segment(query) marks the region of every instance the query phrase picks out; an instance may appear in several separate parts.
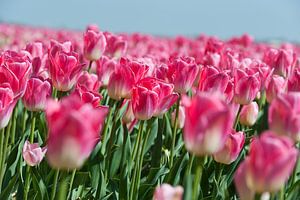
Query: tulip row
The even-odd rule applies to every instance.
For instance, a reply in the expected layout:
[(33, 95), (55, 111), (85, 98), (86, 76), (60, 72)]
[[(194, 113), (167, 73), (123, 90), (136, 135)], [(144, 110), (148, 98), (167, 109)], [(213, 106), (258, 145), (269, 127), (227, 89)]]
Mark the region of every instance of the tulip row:
[(144, 199), (164, 200), (185, 199), (281, 199), (295, 200), (300, 198), (300, 166), (299, 162), (300, 120), (300, 46), (286, 43), (277, 45), (253, 41), (249, 34), (224, 40), (204, 35), (194, 38), (183, 37), (167, 38), (138, 34), (116, 34), (101, 31), (96, 25), (89, 25), (84, 32), (35, 28), (0, 23), (0, 199), (127, 199), (131, 200)]

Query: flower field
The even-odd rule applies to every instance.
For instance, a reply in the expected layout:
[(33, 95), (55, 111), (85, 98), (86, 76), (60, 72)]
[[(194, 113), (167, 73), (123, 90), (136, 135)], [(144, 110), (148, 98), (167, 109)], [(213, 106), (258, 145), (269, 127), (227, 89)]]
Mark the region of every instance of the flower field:
[(12, 199), (61, 200), (69, 199), (122, 200), (198, 200), (224, 200), (300, 200), (300, 163), (299, 159), (300, 137), (300, 45), (288, 43), (270, 43), (256, 41), (247, 34), (225, 40), (203, 34), (192, 38), (183, 36), (171, 37), (162, 37), (137, 33), (131, 34), (106, 32), (91, 24), (83, 31), (60, 30), (8, 24), (0, 24), (0, 200)]

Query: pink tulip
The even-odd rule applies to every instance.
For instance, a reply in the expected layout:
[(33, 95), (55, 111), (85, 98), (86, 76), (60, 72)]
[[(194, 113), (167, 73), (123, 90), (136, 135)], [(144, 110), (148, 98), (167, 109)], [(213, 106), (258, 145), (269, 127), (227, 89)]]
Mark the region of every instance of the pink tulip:
[(118, 58), (119, 58), (122, 56), (124, 56), (127, 50), (127, 42), (122, 36), (111, 34), (113, 33), (105, 32), (104, 34), (107, 42), (107, 46), (106, 49), (105, 54), (111, 57)]
[(67, 42), (62, 44), (55, 42), (53, 42), (51, 47), (50, 47), (48, 55), (49, 59), (49, 74), (53, 84), (56, 89), (60, 91), (69, 91), (74, 85), (76, 83), (82, 69), (83, 65), (79, 64), (79, 61), (78, 54), (72, 51), (71, 52), (71, 47), (69, 43)]
[(180, 186), (172, 187), (171, 185), (167, 184), (163, 184), (157, 187), (156, 188), (154, 193), (153, 200), (181, 200), (183, 195), (183, 188)]
[[(126, 110), (122, 118), (122, 122), (126, 124), (128, 124), (132, 122), (135, 118), (132, 107), (131, 99), (130, 101), (129, 99)], [(125, 103), (124, 105), (126, 105)]]
[(250, 104), (246, 105), (243, 106), (240, 113), (240, 117), (239, 120), (242, 125), (249, 126), (253, 126), (257, 120), (258, 119), (259, 109), (258, 104), (255, 102), (251, 102)]
[[(300, 68), (296, 68), (298, 69), (295, 69), (291, 75), (288, 80), (288, 91), (300, 91)], [(300, 64), (300, 61), (299, 62)]]
[(295, 141), (300, 141), (300, 93), (298, 92), (290, 92), (286, 94), (280, 94), (277, 98), (273, 100), (269, 108), (268, 116), (268, 120), (270, 129), (277, 133), (277, 134), (289, 136), (291, 138)]
[(297, 159), (298, 151), (294, 146), (292, 140), (285, 136), (279, 136), (271, 131), (266, 131), (258, 138), (253, 139), (250, 145), (250, 149), (249, 154), (245, 161), (246, 179), (247, 186), (252, 190), (258, 193), (267, 192), (275, 192), (281, 189), (291, 174), (295, 165)]
[(115, 70), (117, 67), (117, 63), (116, 61), (105, 56), (103, 56), (98, 60), (96, 62), (96, 72), (99, 78), (99, 81), (105, 86), (107, 86), (109, 81), (109, 79), (111, 75)]
[(233, 112), (231, 107), (219, 96), (215, 94), (207, 93), (203, 93), (199, 92), (188, 102), (184, 103), (185, 105), (185, 115), (184, 138), (185, 145), (188, 151), (199, 155), (213, 154), (217, 152), (222, 149), (225, 143), (228, 132), (231, 130), (233, 123)]
[(277, 97), (277, 95), (281, 93), (286, 91), (286, 83), (285, 79), (281, 76), (277, 75), (273, 75), (271, 78), (270, 83), (269, 81), (268, 85), (266, 89), (266, 98), (269, 103), (271, 103), (273, 99)]
[(133, 112), (136, 118), (140, 120), (145, 120), (149, 119), (153, 116), (159, 116), (167, 112), (170, 107), (177, 101), (178, 95), (172, 92), (174, 88), (173, 85), (154, 78), (143, 78), (137, 85), (133, 90), (132, 100), (132, 104)]
[(98, 60), (101, 57), (105, 50), (106, 46), (106, 39), (103, 33), (92, 30), (87, 30), (84, 35), (84, 55), (87, 60), (92, 61)]
[[(179, 128), (183, 129), (182, 128), (184, 127), (185, 119), (185, 111), (184, 106), (179, 106), (178, 118), (178, 122)], [(175, 122), (176, 113), (176, 109), (172, 112), (171, 116), (171, 120), (173, 126)]]
[(98, 76), (94, 74), (91, 74), (86, 71), (84, 71), (79, 77), (76, 86), (76, 88), (80, 88), (81, 90), (92, 91), (98, 93), (96, 92), (100, 92), (99, 91), (101, 84), (98, 79)]
[(234, 79), (234, 98), (235, 102), (243, 105), (251, 103), (255, 98), (260, 89), (259, 73), (253, 74), (254, 75), (249, 75), (245, 72), (243, 70), (237, 69), (235, 70)]
[(240, 198), (240, 200), (253, 200), (255, 196), (255, 192), (248, 187), (246, 180), (246, 166), (245, 161), (241, 163), (236, 171), (235, 175), (234, 176), (234, 181), (238, 194)]
[(50, 165), (55, 168), (68, 169), (80, 168), (89, 156), (100, 137), (100, 133), (109, 108), (105, 107), (94, 108), (90, 103), (83, 103), (76, 95), (72, 95), (64, 98), (59, 102), (49, 99), (46, 110), (46, 118), (49, 132), (47, 144), (48, 148), (47, 157)]
[(0, 56), (0, 84), (8, 84), (12, 90), (14, 94), (14, 98), (18, 98), (23, 96), (26, 88), (27, 83), (31, 70), (31, 64), (29, 60), (28, 56), (22, 53), (18, 53), (13, 51), (4, 51)]
[(1, 129), (7, 126), (9, 121), (11, 117), (12, 112), (18, 100), (14, 99), (14, 94), (12, 90), (8, 85), (4, 84), (0, 86), (0, 129)]
[(130, 99), (132, 94), (132, 90), (134, 86), (138, 81), (144, 77), (147, 72), (149, 67), (146, 65), (142, 63), (140, 63), (136, 61), (131, 61), (127, 59), (123, 58), (122, 57), (120, 61), (120, 65), (111, 75), (108, 84), (107, 88), (109, 97), (116, 100), (120, 100), (122, 98)]
[(191, 57), (182, 57), (174, 59), (170, 62), (169, 66), (168, 75), (167, 75), (171, 83), (175, 84), (174, 85), (174, 91), (180, 93), (185, 93), (189, 90), (190, 90), (198, 74), (199, 69), (195, 62), (195, 60)]
[(240, 132), (236, 132), (233, 130), (227, 137), (225, 144), (225, 145), (221, 150), (214, 154), (214, 160), (220, 163), (227, 164), (227, 165), (230, 164), (236, 160), (239, 155), (241, 150), (242, 150), (245, 140), (245, 136), (243, 132), (239, 131)]
[(22, 101), (25, 107), (30, 111), (41, 111), (45, 109), (47, 99), (51, 96), (52, 87), (48, 80), (46, 80), (44, 81), (38, 78), (33, 78), (29, 79), (25, 93), (22, 99)]
[(35, 166), (39, 164), (43, 159), (44, 158), (46, 151), (47, 153), (47, 148), (45, 147), (41, 148), (38, 143), (34, 143), (32, 144), (28, 141), (26, 140), (24, 144), (22, 153), (24, 161), (30, 166)]

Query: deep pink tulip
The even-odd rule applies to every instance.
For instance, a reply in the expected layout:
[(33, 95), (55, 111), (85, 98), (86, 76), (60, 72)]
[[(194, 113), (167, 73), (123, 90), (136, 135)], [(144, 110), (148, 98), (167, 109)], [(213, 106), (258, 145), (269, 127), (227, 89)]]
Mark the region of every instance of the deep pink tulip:
[(7, 126), (9, 121), (11, 117), (12, 112), (17, 102), (17, 99), (14, 99), (14, 94), (11, 88), (7, 85), (3, 84), (4, 85), (0, 86), (0, 129), (1, 129)]
[(227, 164), (227, 165), (230, 164), (236, 160), (242, 149), (245, 141), (245, 135), (243, 132), (239, 131), (240, 132), (235, 132), (233, 129), (232, 132), (228, 135), (224, 146), (221, 150), (214, 154), (214, 160), (220, 163)]
[(22, 101), (25, 107), (30, 111), (42, 111), (45, 109), (47, 100), (51, 95), (52, 89), (51, 85), (48, 80), (44, 80), (37, 78), (30, 78), (28, 82), (26, 90), (24, 96), (22, 97)]
[(300, 141), (300, 92), (290, 92), (286, 94), (279, 94), (277, 98), (273, 100), (269, 108), (268, 116), (268, 120), (270, 129), (277, 133), (277, 134), (289, 136), (291, 138), (295, 141)]
[(87, 60), (92, 61), (98, 60), (101, 57), (105, 50), (106, 46), (106, 39), (103, 33), (102, 32), (98, 32), (89, 29), (89, 30), (86, 31), (84, 35), (84, 55)]
[(246, 168), (245, 161), (241, 163), (235, 173), (234, 178), (234, 182), (239, 196), (241, 200), (253, 200), (255, 196), (255, 192), (248, 187), (246, 180)]
[(26, 140), (24, 144), (22, 153), (24, 161), (30, 166), (35, 166), (39, 164), (43, 159), (47, 151), (47, 148), (45, 147), (41, 148), (38, 143), (34, 143), (32, 144), (28, 141)]
[(53, 42), (51, 47), (50, 47), (48, 55), (49, 61), (49, 74), (52, 81), (52, 83), (57, 90), (62, 91), (69, 91), (74, 85), (77, 81), (79, 75), (80, 75), (83, 65), (79, 64), (79, 61), (78, 54), (70, 50), (72, 49), (69, 43), (67, 42), (62, 44), (55, 42)]
[(133, 88), (132, 103), (133, 112), (136, 118), (140, 120), (145, 120), (149, 119), (153, 116), (159, 116), (165, 113), (176, 101), (179, 95), (173, 92), (174, 87), (173, 85), (159, 80), (154, 78), (145, 78), (138, 82), (137, 86)]
[(295, 69), (291, 75), (288, 80), (288, 91), (300, 91), (300, 68), (296, 69)]
[(96, 62), (96, 72), (98, 76), (99, 80), (105, 86), (107, 86), (109, 81), (109, 79), (111, 75), (115, 70), (117, 67), (117, 62), (113, 59), (111, 59), (105, 56), (103, 56), (98, 60)]
[(246, 105), (243, 106), (240, 113), (240, 117), (239, 120), (242, 125), (249, 126), (253, 126), (257, 120), (258, 119), (259, 109), (258, 104), (255, 102), (251, 102), (250, 104)]
[(273, 75), (271, 78), (270, 82), (269, 82), (267, 87), (266, 88), (266, 98), (269, 103), (271, 103), (273, 99), (277, 97), (277, 95), (286, 91), (286, 80), (281, 76), (277, 75)]
[(80, 88), (82, 90), (97, 92), (99, 92), (99, 91), (101, 84), (98, 79), (98, 76), (94, 74), (91, 74), (86, 71), (84, 71), (79, 77), (76, 86), (76, 88)]
[(47, 148), (48, 146), (47, 157), (50, 165), (55, 168), (68, 169), (80, 168), (84, 162), (89, 156), (100, 137), (100, 132), (109, 109), (105, 107), (94, 108), (91, 104), (82, 102), (76, 95), (72, 95), (64, 98), (59, 102), (49, 99), (46, 110), (46, 118), (49, 132), (48, 135)]
[(174, 84), (174, 91), (183, 94), (190, 90), (198, 74), (199, 70), (199, 68), (192, 57), (182, 57), (174, 59), (170, 62), (167, 75), (170, 82)]
[(245, 161), (246, 179), (247, 186), (252, 190), (258, 193), (267, 192), (275, 192), (281, 189), (291, 174), (295, 165), (298, 156), (298, 152), (293, 143), (288, 137), (284, 136), (279, 136), (271, 131), (266, 131), (258, 138), (253, 139), (250, 145), (250, 149), (249, 154)]
[(107, 55), (114, 58), (119, 58), (122, 56), (124, 56), (127, 50), (127, 42), (123, 37), (119, 35), (115, 35), (111, 33), (107, 32), (104, 33), (107, 43), (107, 45), (105, 53)]
[(252, 102), (255, 98), (260, 89), (259, 73), (254, 74), (252, 75), (248, 75), (245, 71), (238, 69), (235, 70), (234, 79), (234, 101), (242, 105), (248, 104)]
[(233, 123), (233, 112), (231, 106), (228, 105), (223, 98), (215, 94), (199, 92), (189, 102), (185, 102), (185, 114), (184, 139), (185, 145), (188, 151), (199, 155), (213, 154), (217, 152), (222, 149), (225, 143), (227, 135), (231, 130)]
[(174, 187), (168, 184), (163, 184), (161, 185), (156, 187), (153, 198), (153, 200), (182, 200), (183, 196), (183, 191), (184, 193), (183, 187), (179, 186)]
[(12, 90), (14, 94), (14, 98), (18, 98), (23, 96), (25, 91), (28, 79), (31, 72), (31, 64), (27, 55), (22, 53), (18, 53), (13, 51), (4, 51), (0, 57), (0, 84), (8, 84)]
[(118, 67), (111, 75), (107, 86), (108, 92), (109, 97), (116, 100), (120, 100), (121, 98), (130, 99), (132, 94), (132, 90), (135, 84), (141, 79), (145, 76), (149, 68), (148, 66), (142, 63), (136, 61), (132, 61), (124, 58), (121, 58), (120, 63)]

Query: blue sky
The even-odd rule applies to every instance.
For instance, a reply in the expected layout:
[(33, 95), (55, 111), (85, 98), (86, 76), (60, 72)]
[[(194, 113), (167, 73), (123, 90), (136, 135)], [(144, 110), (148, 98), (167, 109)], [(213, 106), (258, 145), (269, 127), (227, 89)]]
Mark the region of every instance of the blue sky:
[(239, 35), (247, 32), (261, 40), (272, 39), (283, 39), (293, 41), (300, 41), (300, 1), (294, 0), (229, 0), (211, 0), (207, 1), (195, 0), (86, 0), (0, 0), (0, 21), (9, 22), (61, 28), (83, 29), (88, 23), (97, 23), (101, 29), (116, 32), (136, 32), (149, 33), (157, 35), (179, 35), (177, 34), (192, 36), (201, 33), (227, 38), (234, 35)]

